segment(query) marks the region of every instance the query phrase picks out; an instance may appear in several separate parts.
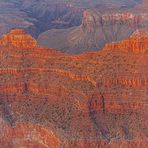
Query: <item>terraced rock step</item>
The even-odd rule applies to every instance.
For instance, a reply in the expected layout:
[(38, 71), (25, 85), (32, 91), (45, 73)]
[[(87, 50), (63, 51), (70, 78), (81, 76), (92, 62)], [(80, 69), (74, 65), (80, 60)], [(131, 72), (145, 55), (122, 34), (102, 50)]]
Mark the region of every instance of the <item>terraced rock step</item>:
[(35, 39), (27, 35), (23, 30), (17, 29), (10, 32), (0, 39), (0, 145), (4, 145), (6, 148), (11, 146), (15, 147), (19, 146), (34, 147), (59, 147), (60, 144), (64, 147), (83, 147), (87, 148), (92, 147), (117, 147), (121, 146), (126, 147), (137, 147), (137, 145), (145, 147), (147, 142), (147, 120), (148, 106), (147, 101), (148, 75), (148, 54), (147, 50), (148, 42), (148, 38), (147, 34), (139, 36), (133, 35), (125, 40), (106, 45), (100, 52), (83, 53), (78, 55), (73, 55), (59, 52), (55, 49), (49, 48), (43, 48), (36, 43)]
[[(147, 32), (148, 28), (148, 22), (147, 24), (148, 15), (147, 11), (145, 9), (141, 9), (139, 8), (137, 12), (136, 10), (138, 9), (134, 8), (129, 10), (125, 9), (126, 10), (105, 7), (101, 7), (92, 9), (85, 10), (83, 13), (83, 18), (80, 26), (64, 29), (55, 29), (46, 31), (40, 34), (38, 38), (38, 43), (46, 47), (51, 47), (59, 49), (61, 51), (69, 53), (75, 53), (75, 54), (83, 52), (91, 52), (101, 50), (105, 45), (113, 42), (122, 41), (122, 40), (127, 38), (136, 32), (139, 31), (139, 35), (143, 32)], [(133, 44), (129, 44), (134, 46), (133, 48), (129, 49), (127, 40), (127, 44), (123, 43), (124, 46), (126, 46), (126, 49), (137, 52), (137, 46), (134, 42), (134, 38), (133, 40)], [(147, 6), (147, 2), (146, 1), (142, 2)], [(114, 44), (111, 45), (114, 46)], [(58, 42), (59, 44), (56, 43)], [(142, 52), (144, 51), (139, 51)]]

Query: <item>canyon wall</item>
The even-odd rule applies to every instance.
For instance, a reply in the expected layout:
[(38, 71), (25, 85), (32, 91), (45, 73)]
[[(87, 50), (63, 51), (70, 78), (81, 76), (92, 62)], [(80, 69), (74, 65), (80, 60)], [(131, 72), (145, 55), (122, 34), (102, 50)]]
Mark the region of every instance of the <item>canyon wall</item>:
[(125, 147), (145, 147), (147, 144), (147, 89), (148, 85), (147, 78), (147, 60), (148, 54), (147, 50), (148, 40), (147, 34), (143, 34), (139, 36), (131, 36), (125, 40), (106, 45), (101, 51), (95, 52), (91, 52), (74, 55), (59, 52), (55, 49), (42, 47), (38, 45), (34, 39), (24, 31), (20, 29), (16, 29), (5, 35), (0, 40), (0, 116), (0, 122), (2, 123), (0, 127), (0, 144), (6, 147), (12, 146), (17, 147), (18, 144), (22, 146), (31, 147), (60, 147), (61, 144), (64, 147), (116, 147), (122, 146)]
[[(80, 26), (67, 29), (57, 29), (47, 31), (39, 35), (38, 40), (39, 44), (40, 44), (46, 47), (51, 47), (56, 48), (62, 51), (70, 53), (79, 53), (89, 51), (89, 52), (96, 51), (103, 48), (106, 43), (111, 43), (117, 41), (119, 41), (125, 39), (131, 35), (137, 30), (142, 30), (140, 29), (147, 31), (148, 27), (147, 21), (148, 17), (148, 16), (147, 12), (142, 12), (136, 13), (132, 10), (122, 10), (110, 8), (106, 8), (102, 7), (103, 8), (97, 8), (85, 10), (83, 13), (83, 17), (82, 22)], [(55, 41), (59, 42), (59, 44), (55, 44), (57, 43)]]

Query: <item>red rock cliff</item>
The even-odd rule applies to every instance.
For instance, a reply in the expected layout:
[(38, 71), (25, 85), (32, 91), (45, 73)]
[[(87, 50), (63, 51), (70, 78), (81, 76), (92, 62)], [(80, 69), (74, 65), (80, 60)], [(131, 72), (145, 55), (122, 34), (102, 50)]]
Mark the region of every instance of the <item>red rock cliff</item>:
[[(16, 146), (19, 142), (20, 146), (41, 147), (59, 147), (60, 144), (64, 147), (80, 147), (85, 148), (94, 147), (119, 147), (119, 145), (125, 147), (146, 147), (147, 129), (147, 82), (147, 46), (148, 44), (147, 35), (141, 36), (133, 36), (125, 40), (104, 46), (106, 47), (98, 52), (75, 55), (71, 55), (58, 52), (53, 49), (48, 49), (38, 46), (33, 38), (25, 33), (23, 30), (14, 30), (4, 36), (0, 41), (0, 104), (0, 116), (2, 123), (0, 127), (0, 144), (7, 148), (11, 145)], [(26, 141), (27, 136), (32, 137)]]

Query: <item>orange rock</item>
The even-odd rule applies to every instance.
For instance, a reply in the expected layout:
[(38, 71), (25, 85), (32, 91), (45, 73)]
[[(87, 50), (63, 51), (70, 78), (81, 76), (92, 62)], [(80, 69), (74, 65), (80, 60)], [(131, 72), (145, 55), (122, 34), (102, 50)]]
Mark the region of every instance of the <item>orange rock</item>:
[(148, 57), (147, 55), (148, 35), (132, 36), (125, 40), (115, 43), (107, 44), (104, 49), (98, 52), (86, 53), (75, 55), (71, 55), (59, 52), (54, 49), (41, 48), (32, 37), (28, 35), (22, 30), (12, 30), (12, 31), (4, 36), (0, 41), (0, 104), (0, 118), (3, 122), (0, 126), (0, 145), (7, 148), (11, 145), (15, 147), (19, 146), (34, 147), (80, 147), (84, 148), (91, 147), (117, 147), (121, 146), (126, 147), (135, 147), (138, 145), (142, 147), (146, 146), (147, 124), (147, 67)]
[(30, 35), (26, 34), (26, 32), (24, 30), (20, 29), (17, 29), (10, 31), (10, 33), (7, 33), (9, 34), (2, 36), (4, 37), (0, 40), (0, 44), (4, 46), (12, 45), (13, 46), (17, 48), (27, 49), (30, 48), (35, 48), (33, 47), (37, 46), (37, 44), (36, 40), (31, 37)]
[(42, 148), (51, 147), (51, 148), (60, 147), (60, 140), (52, 130), (48, 128), (38, 125), (25, 123), (17, 124), (15, 128), (13, 128), (6, 124), (2, 123), (3, 124), (3, 129), (4, 133), (0, 135), (0, 144), (5, 148), (13, 147), (17, 148), (24, 147), (29, 147), (34, 148), (38, 147)]
[(114, 50), (114, 49), (123, 51), (124, 52), (132, 52), (136, 54), (143, 53), (147, 53), (148, 47), (147, 49), (148, 41), (148, 36), (146, 35), (142, 36), (133, 36), (129, 37), (129, 39), (124, 40), (120, 42), (108, 44), (107, 43), (104, 49), (107, 50)]

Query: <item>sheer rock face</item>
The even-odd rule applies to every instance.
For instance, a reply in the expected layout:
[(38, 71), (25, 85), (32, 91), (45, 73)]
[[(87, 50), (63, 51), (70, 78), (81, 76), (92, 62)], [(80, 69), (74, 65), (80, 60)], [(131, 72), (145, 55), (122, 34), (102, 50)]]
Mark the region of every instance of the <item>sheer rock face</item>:
[[(148, 68), (147, 66), (148, 60), (147, 46), (148, 44), (147, 35), (136, 36), (132, 36), (125, 40), (104, 46), (106, 47), (98, 52), (86, 53), (74, 55), (58, 52), (54, 49), (48, 49), (37, 45), (34, 39), (29, 36), (22, 30), (13, 30), (1, 39), (0, 44), (0, 116), (3, 124), (0, 124), (0, 130), (7, 130), (4, 132), (0, 132), (0, 143), (7, 147), (7, 143), (17, 147), (18, 142), (20, 146), (41, 147), (49, 147), (62, 145), (64, 147), (95, 147), (100, 146), (119, 147), (119, 145), (125, 147), (145, 147), (147, 135), (147, 85), (148, 87), (147, 76)], [(31, 138), (27, 139), (28, 134)], [(13, 36), (17, 36), (17, 41), (16, 38)], [(27, 43), (27, 49), (25, 46)]]
[[(73, 53), (79, 53), (85, 51), (95, 51), (102, 48), (104, 44), (110, 42), (120, 40), (127, 37), (133, 32), (135, 28), (127, 26), (120, 20), (121, 25), (116, 26), (116, 23), (112, 32), (109, 28), (108, 24), (102, 25), (95, 34), (94, 32), (89, 33), (89, 32), (97, 29), (90, 27), (99, 27), (97, 26), (89, 26), (89, 24), (82, 24), (89, 27), (86, 28), (80, 27), (83, 15), (83, 12), (88, 9), (92, 9), (93, 14), (87, 18), (96, 16), (96, 8), (101, 11), (101, 16), (105, 11), (102, 12), (102, 10), (106, 10), (106, 11), (112, 7), (114, 9), (115, 7), (115, 13), (122, 9), (127, 9), (132, 8), (141, 2), (143, 0), (119, 0), (121, 1), (113, 0), (97, 0), (93, 1), (87, 0), (69, 0), (71, 1), (64, 0), (60, 0), (56, 1), (52, 0), (10, 0), (4, 1), (6, 0), (0, 0), (0, 37), (7, 32), (12, 29), (17, 28), (22, 28), (38, 39), (39, 43), (48, 47), (53, 48), (57, 48), (62, 51)], [(103, 30), (108, 30), (104, 33), (102, 30), (102, 26), (105, 27)], [(117, 28), (121, 28), (122, 25), (123, 29), (115, 29)], [(108, 22), (112, 24), (112, 20)], [(127, 22), (132, 24), (132, 21)], [(107, 32), (107, 37), (104, 36)], [(110, 19), (113, 17), (109, 15)], [(143, 26), (141, 22), (139, 23)], [(41, 36), (38, 38), (39, 34)]]
[[(110, 10), (102, 12), (101, 10), (97, 12), (97, 8), (96, 10), (88, 10), (84, 11), (82, 26), (83, 27), (87, 26), (88, 24), (88, 28), (85, 29), (92, 28), (96, 29), (97, 25), (101, 26), (110, 25), (114, 25), (118, 24), (122, 25), (126, 25), (130, 27), (135, 27), (144, 25), (143, 22), (148, 19), (148, 15), (145, 11), (145, 13), (138, 13), (138, 14), (128, 11), (119, 11), (118, 9), (117, 13), (115, 10)], [(93, 24), (95, 26), (89, 26), (89, 24)]]
[[(104, 10), (99, 8), (99, 9), (95, 8), (97, 9), (93, 9), (84, 11), (83, 16), (82, 22), (80, 26), (68, 29), (57, 29), (47, 31), (39, 35), (38, 40), (39, 44), (40, 44), (46, 47), (53, 47), (65, 52), (72, 53), (77, 53), (89, 51), (96, 51), (103, 48), (106, 43), (110, 43), (115, 41), (119, 41), (124, 39), (130, 36), (134, 32), (138, 29), (148, 29), (148, 25), (147, 22), (148, 16), (147, 12), (140, 12), (136, 13), (132, 10), (122, 11), (123, 10), (109, 9), (104, 8)], [(54, 41), (56, 41), (60, 44), (55, 44), (57, 43)], [(56, 34), (61, 34), (57, 36)]]
[[(104, 9), (104, 5), (108, 8), (113, 7), (120, 9), (122, 6), (128, 9), (129, 8), (133, 7), (141, 2), (143, 0), (137, 0), (139, 1), (133, 0), (122, 0), (118, 1), (112, 0), (104, 0), (106, 1), (98, 0), (93, 1), (87, 0), (69, 0), (71, 1), (63, 0), (55, 0), (57, 1), (51, 0), (6, 0), (1, 0), (0, 3), (0, 37), (12, 29), (17, 28), (22, 28), (24, 29), (32, 35), (37, 38), (42, 33), (48, 30), (53, 29), (63, 29), (78, 26), (81, 24), (83, 14), (84, 10), (88, 9), (89, 8), (100, 7)], [(96, 43), (94, 43), (93, 47), (96, 51), (97, 50)], [(77, 50), (77, 45), (72, 48)], [(58, 49), (63, 49), (64, 47), (62, 46)], [(80, 46), (79, 44), (79, 50), (82, 50)], [(78, 41), (74, 43), (78, 44)], [(102, 45), (101, 47), (98, 48), (102, 48)], [(90, 46), (89, 51), (91, 48)], [(47, 40), (46, 43), (48, 43)]]

